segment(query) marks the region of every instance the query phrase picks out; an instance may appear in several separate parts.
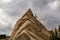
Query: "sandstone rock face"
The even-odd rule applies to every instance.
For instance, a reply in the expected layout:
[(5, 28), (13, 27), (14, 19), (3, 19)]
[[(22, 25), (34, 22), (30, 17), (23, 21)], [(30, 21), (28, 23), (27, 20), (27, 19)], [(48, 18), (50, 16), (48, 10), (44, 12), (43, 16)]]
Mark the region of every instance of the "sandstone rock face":
[(8, 39), (11, 40), (49, 40), (50, 36), (49, 32), (47, 30), (44, 25), (43, 25), (36, 19), (32, 13), (31, 9), (29, 9), (23, 16), (22, 18), (18, 20), (15, 26), (10, 38)]

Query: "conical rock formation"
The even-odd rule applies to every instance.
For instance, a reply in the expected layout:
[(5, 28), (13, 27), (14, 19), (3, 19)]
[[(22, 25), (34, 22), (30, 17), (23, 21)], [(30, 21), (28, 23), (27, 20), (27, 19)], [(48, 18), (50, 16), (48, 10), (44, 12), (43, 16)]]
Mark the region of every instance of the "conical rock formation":
[(44, 25), (41, 24), (34, 16), (30, 8), (23, 16), (22, 18), (18, 20), (13, 31), (9, 40), (49, 40), (50, 36), (49, 32), (47, 30)]

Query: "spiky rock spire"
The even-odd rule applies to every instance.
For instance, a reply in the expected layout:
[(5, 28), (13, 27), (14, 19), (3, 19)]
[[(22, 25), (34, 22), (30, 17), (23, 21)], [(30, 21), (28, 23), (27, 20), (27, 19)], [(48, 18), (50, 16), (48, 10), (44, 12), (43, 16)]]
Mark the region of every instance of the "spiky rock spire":
[(23, 16), (23, 17), (26, 16), (34, 16), (31, 10), (32, 9), (28, 9), (27, 11)]
[[(9, 40), (42, 40), (46, 39), (44, 40), (49, 40), (50, 34), (49, 36), (49, 32), (46, 30), (45, 26), (44, 26), (36, 19), (35, 18), (31, 10), (32, 9), (28, 9), (28, 11), (24, 14), (22, 18), (18, 20), (13, 31), (11, 36)], [(42, 35), (43, 35), (43, 36), (42, 37)], [(29, 38), (30, 39), (28, 39), (28, 38)], [(44, 38), (45, 39), (43, 39), (43, 38)]]

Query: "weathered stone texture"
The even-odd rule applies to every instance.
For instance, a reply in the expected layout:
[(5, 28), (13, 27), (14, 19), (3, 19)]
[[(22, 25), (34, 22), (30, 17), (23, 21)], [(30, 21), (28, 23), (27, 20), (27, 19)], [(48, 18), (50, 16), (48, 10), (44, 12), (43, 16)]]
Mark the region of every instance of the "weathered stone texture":
[(49, 40), (50, 36), (50, 34), (47, 30), (44, 25), (39, 22), (34, 16), (32, 13), (31, 9), (29, 9), (24, 15), (21, 19), (18, 20), (13, 31), (9, 40)]

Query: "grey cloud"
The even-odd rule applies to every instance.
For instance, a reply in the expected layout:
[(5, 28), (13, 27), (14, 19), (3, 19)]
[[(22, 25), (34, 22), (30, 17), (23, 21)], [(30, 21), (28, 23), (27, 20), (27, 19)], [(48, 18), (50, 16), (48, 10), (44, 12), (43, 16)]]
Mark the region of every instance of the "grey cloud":
[[(0, 3), (0, 8), (3, 8), (6, 14), (12, 18), (12, 21), (8, 24), (9, 25), (1, 29), (0, 27), (0, 32), (5, 32), (3, 33), (9, 34), (12, 30), (13, 29), (12, 26), (13, 28), (15, 24), (18, 19), (23, 15), (27, 8), (29, 8), (29, 2), (31, 2), (31, 6), (33, 6), (31, 8), (34, 14), (35, 12), (37, 14), (39, 20), (41, 21), (42, 20), (43, 22), (43, 24), (45, 24), (48, 29), (52, 29), (56, 27), (57, 24), (60, 24), (60, 18), (59, 20), (60, 14), (60, 10), (59, 12), (60, 8), (59, 6), (56, 10), (52, 10), (48, 4), (55, 1), (56, 0), (29, 0), (31, 1), (27, 0), (14, 0), (10, 3)], [(47, 23), (44, 23), (45, 21)], [(41, 18), (40, 20), (39, 18)], [(14, 25), (13, 26), (13, 24), (14, 24)]]
[[(23, 10), (24, 9), (28, 6), (28, 2), (24, 1), (19, 2), (21, 1), (19, 0), (15, 1), (17, 0), (14, 0), (14, 1), (8, 4), (6, 4), (2, 5), (2, 8), (4, 8), (6, 13), (11, 16), (14, 16), (19, 15), (19, 11), (20, 13), (20, 15)], [(22, 11), (21, 12), (21, 10), (22, 10)]]
[(8, 26), (0, 26), (0, 34), (5, 34), (10, 35), (10, 33), (12, 30), (11, 24), (8, 24)]
[[(52, 8), (50, 8), (49, 3), (53, 3), (55, 0), (37, 0), (35, 1), (35, 0), (33, 1), (33, 7), (35, 9), (34, 11), (36, 11), (36, 13), (38, 15), (38, 17), (40, 17), (42, 21), (47, 23), (42, 23), (45, 24), (48, 29), (54, 29), (58, 25), (60, 24), (60, 18), (59, 17), (60, 17), (60, 11), (59, 11), (60, 9), (59, 5), (58, 8), (53, 10)], [(57, 0), (58, 1), (58, 0)], [(58, 4), (57, 4), (58, 5)], [(37, 10), (36, 9), (37, 9)]]
[(60, 19), (56, 17), (50, 15), (49, 17), (49, 15), (47, 16), (42, 20), (46, 21), (46, 25), (48, 29), (53, 29), (59, 26), (57, 25), (60, 25)]
[(43, 7), (49, 3), (55, 0), (33, 0), (32, 2), (34, 7), (38, 8), (42, 8)]

